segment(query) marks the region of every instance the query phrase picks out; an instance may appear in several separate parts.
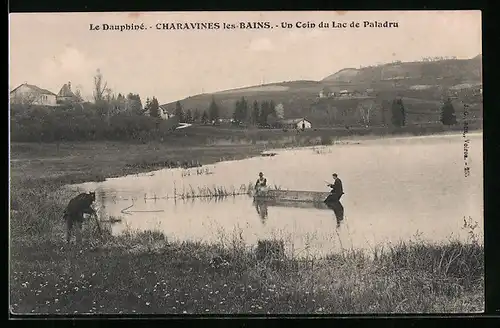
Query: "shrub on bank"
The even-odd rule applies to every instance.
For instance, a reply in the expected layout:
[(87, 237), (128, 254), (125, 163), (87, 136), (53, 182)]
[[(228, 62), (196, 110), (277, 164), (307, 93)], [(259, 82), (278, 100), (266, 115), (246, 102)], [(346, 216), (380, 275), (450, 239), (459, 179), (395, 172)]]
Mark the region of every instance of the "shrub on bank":
[(51, 142), (74, 141), (105, 140), (136, 140), (140, 141), (159, 140), (170, 135), (179, 122), (176, 118), (165, 120), (130, 112), (124, 112), (109, 116), (101, 113), (94, 108), (93, 104), (54, 107), (11, 105), (11, 114), (10, 118), (11, 128), (11, 140), (22, 142)]

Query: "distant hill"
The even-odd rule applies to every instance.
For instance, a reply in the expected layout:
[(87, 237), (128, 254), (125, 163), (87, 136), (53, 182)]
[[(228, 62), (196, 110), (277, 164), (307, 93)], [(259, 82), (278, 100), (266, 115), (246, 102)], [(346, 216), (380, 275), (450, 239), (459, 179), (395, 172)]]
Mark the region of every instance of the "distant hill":
[(323, 79), (322, 82), (340, 82), (357, 83), (399, 79), (417, 79), (423, 81), (427, 80), (446, 79), (459, 79), (465, 81), (471, 80), (474, 81), (481, 80), (481, 66), (482, 56), (479, 55), (471, 59), (451, 59), (435, 61), (403, 62), (392, 63), (376, 66), (366, 67), (361, 69), (349, 68), (341, 70)]
[[(414, 99), (422, 99), (423, 103), (430, 101), (438, 102), (442, 96), (450, 87), (462, 84), (476, 85), (481, 82), (482, 62), (482, 55), (469, 59), (451, 59), (427, 62), (423, 61), (417, 62), (393, 63), (359, 69), (353, 68), (345, 68), (319, 81), (301, 80), (266, 84), (221, 91), (208, 94), (200, 94), (179, 100), (184, 109), (202, 112), (208, 108), (213, 97), (220, 108), (221, 117), (229, 118), (232, 114), (236, 101), (244, 97), (249, 103), (273, 100), (276, 104), (283, 103), (286, 117), (308, 117), (311, 113), (311, 109), (322, 102), (329, 102), (318, 107), (339, 108), (343, 111), (351, 111), (356, 109), (356, 102), (333, 99), (318, 99), (320, 91), (337, 92), (341, 90), (357, 91), (361, 93), (370, 90), (371, 96), (386, 100), (399, 96), (410, 97)], [(173, 112), (175, 108), (175, 102), (161, 105)]]

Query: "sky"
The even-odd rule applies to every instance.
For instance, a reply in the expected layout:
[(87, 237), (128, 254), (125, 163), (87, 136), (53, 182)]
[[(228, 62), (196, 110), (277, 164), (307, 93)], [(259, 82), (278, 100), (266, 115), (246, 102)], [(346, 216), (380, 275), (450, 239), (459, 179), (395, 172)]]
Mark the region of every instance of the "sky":
[[(9, 51), (10, 55), (10, 90), (25, 82), (30, 83), (57, 93), (64, 83), (71, 82), (73, 90), (78, 88), (86, 99), (92, 98), (93, 78), (98, 68), (114, 93), (139, 93), (142, 99), (155, 96), (161, 104), (205, 92), (213, 92), (265, 83), (295, 80), (319, 80), (343, 68), (364, 66), (391, 62), (396, 60), (407, 61), (419, 60), (423, 57), (452, 56), (459, 58), (471, 58), (481, 53), (481, 11), (462, 11), (312, 12), (160, 12), (138, 13), (10, 13)], [(157, 30), (156, 23), (218, 22), (221, 28), (209, 30)], [(142, 24), (149, 28), (145, 30), (119, 31), (90, 30), (90, 24), (101, 27), (105, 24)], [(256, 21), (269, 21), (273, 29), (222, 29), (222, 23), (233, 24)], [(398, 22), (398, 28), (363, 28), (363, 21)], [(361, 28), (331, 28), (332, 22), (360, 22)], [(317, 28), (297, 28), (297, 22), (315, 23)], [(330, 28), (318, 28), (319, 22), (330, 22)], [(282, 23), (292, 24), (293, 28), (281, 28)]]

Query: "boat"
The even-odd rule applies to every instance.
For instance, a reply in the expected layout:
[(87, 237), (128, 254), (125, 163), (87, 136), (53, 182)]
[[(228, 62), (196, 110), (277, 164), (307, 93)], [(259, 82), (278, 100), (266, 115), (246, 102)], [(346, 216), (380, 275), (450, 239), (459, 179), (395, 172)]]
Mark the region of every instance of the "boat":
[(254, 199), (254, 204), (260, 206), (284, 207), (291, 208), (315, 209), (330, 210), (330, 208), (323, 202), (313, 202), (297, 201), (269, 199), (261, 200), (263, 199)]
[(273, 203), (277, 202), (281, 203), (285, 202), (302, 203), (316, 203), (318, 204), (323, 203), (330, 193), (328, 192), (305, 191), (289, 190), (280, 190), (266, 189), (262, 189), (255, 192), (254, 196), (254, 200), (259, 201), (265, 201)]

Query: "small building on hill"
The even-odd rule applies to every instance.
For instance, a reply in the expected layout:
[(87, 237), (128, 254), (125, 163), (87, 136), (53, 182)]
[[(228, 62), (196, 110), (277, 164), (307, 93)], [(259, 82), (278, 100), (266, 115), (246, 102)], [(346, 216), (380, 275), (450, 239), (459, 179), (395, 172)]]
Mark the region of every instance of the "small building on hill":
[(328, 98), (334, 96), (334, 94), (329, 87), (326, 86), (322, 88), (322, 89), (319, 93), (319, 98)]
[(28, 83), (24, 83), (13, 89), (10, 93), (10, 103), (13, 104), (33, 105), (50, 106), (57, 106), (56, 94), (50, 91)]
[(284, 128), (293, 129), (308, 129), (312, 128), (312, 126), (311, 122), (310, 122), (304, 118), (297, 118), (295, 119), (290, 119), (280, 120), (279, 123), (280, 127)]
[(339, 92), (339, 96), (342, 97), (351, 97), (353, 94), (353, 92), (348, 90), (342, 90)]
[(160, 111), (160, 115), (162, 119), (169, 119), (174, 116), (175, 116), (173, 112), (168, 109), (166, 105), (160, 105), (159, 107)]
[(67, 82), (69, 83), (63, 85), (56, 97), (57, 104), (58, 103), (70, 103), (79, 102), (81, 101), (80, 97), (75, 94), (71, 89), (71, 82)]

